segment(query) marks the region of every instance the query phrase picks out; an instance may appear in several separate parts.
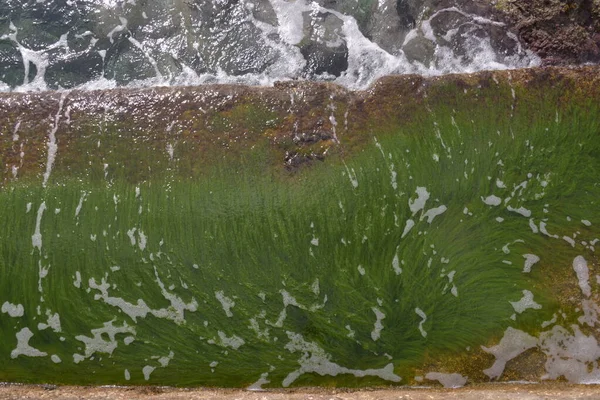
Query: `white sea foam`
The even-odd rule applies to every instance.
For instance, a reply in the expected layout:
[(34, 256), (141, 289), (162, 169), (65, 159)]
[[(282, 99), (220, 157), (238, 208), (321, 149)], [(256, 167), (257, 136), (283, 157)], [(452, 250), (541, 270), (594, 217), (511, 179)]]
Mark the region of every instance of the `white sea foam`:
[(406, 224), (403, 232), (401, 238), (405, 238), (414, 226), (415, 224), (414, 220), (410, 219), (409, 218), (406, 222)]
[(546, 374), (542, 376), (542, 379), (556, 379), (563, 376), (571, 383), (588, 384), (600, 384), (600, 369), (598, 368), (597, 361), (600, 357), (600, 347), (595, 337), (591, 335), (588, 336), (581, 332), (580, 328), (576, 325), (571, 326), (572, 333), (567, 329), (556, 324), (550, 331), (540, 334), (539, 344), (540, 348), (547, 358), (545, 364)]
[(540, 257), (536, 255), (532, 254), (524, 254), (523, 257), (525, 259), (523, 271), (524, 273), (528, 273), (531, 272), (531, 268), (537, 263), (540, 261)]
[(147, 381), (150, 379), (150, 375), (152, 374), (152, 372), (157, 368), (149, 365), (147, 365), (142, 368), (142, 372), (145, 380)]
[(235, 350), (239, 349), (241, 346), (245, 344), (245, 343), (244, 339), (236, 335), (235, 334), (229, 337), (224, 332), (220, 331), (218, 331), (218, 335), (220, 340), (220, 343), (222, 346), (231, 348)]
[(42, 202), (38, 210), (36, 218), (36, 222), (34, 234), (32, 236), (32, 243), (33, 247), (38, 249), (41, 253), (42, 246), (42, 242), (41, 225), (43, 214), (46, 209), (46, 203)]
[(81, 274), (79, 271), (76, 271), (75, 274), (75, 281), (74, 279), (73, 284), (76, 288), (80, 288), (81, 286), (82, 281)]
[(510, 206), (507, 206), (507, 210), (513, 212), (514, 212), (528, 218), (532, 215), (530, 214), (532, 214), (530, 210), (525, 208), (525, 207), (514, 208)]
[(264, 385), (270, 383), (270, 382), (267, 378), (269, 373), (267, 372), (262, 374), (261, 374), (260, 378), (255, 382), (246, 388), (246, 390), (253, 391), (260, 391), (265, 390), (261, 387)]
[(457, 373), (448, 373), (430, 372), (425, 375), (425, 379), (432, 380), (436, 380), (442, 384), (446, 388), (459, 388), (464, 386), (467, 382), (467, 378)]
[(3, 313), (7, 313), (9, 316), (14, 318), (18, 317), (22, 317), (24, 314), (24, 308), (22, 304), (12, 304), (7, 301), (5, 302), (4, 302), (1, 308), (1, 312)]
[(376, 307), (372, 307), (372, 311), (375, 313), (376, 319), (375, 324), (374, 322), (374, 327), (371, 333), (371, 337), (373, 341), (377, 341), (380, 338), (382, 330), (384, 329), (384, 326), (382, 322), (385, 318), (385, 314)]
[(227, 317), (233, 317), (233, 312), (232, 314), (231, 310), (235, 305), (235, 301), (234, 301), (230, 298), (226, 296), (225, 295), (223, 291), (215, 291), (215, 296), (220, 303), (221, 303), (223, 310), (224, 310)]
[(34, 335), (29, 328), (25, 327), (16, 333), (17, 342), (17, 346), (11, 353), (11, 358), (15, 359), (20, 356), (35, 357), (44, 357), (48, 354), (39, 350), (31, 346), (29, 343), (30, 340)]
[(427, 218), (427, 222), (430, 224), (433, 222), (434, 218), (444, 213), (447, 209), (446, 205), (441, 205), (441, 206), (430, 209), (423, 214), (421, 218), (422, 221), (425, 218)]
[(117, 335), (120, 334), (135, 334), (136, 332), (134, 328), (129, 326), (125, 321), (121, 327), (113, 325), (113, 321), (108, 321), (103, 324), (103, 327), (91, 330), (92, 336), (79, 335), (75, 336), (75, 339), (83, 343), (85, 346), (84, 354), (73, 354), (74, 362), (78, 363), (93, 356), (96, 353), (102, 353), (111, 355), (118, 346)]
[(402, 273), (402, 269), (400, 266), (400, 262), (398, 254), (396, 253), (392, 261), (392, 267), (396, 275), (400, 275)]
[(56, 138), (56, 134), (58, 130), (63, 108), (64, 102), (68, 92), (62, 92), (61, 96), (59, 101), (58, 110), (54, 118), (54, 123), (48, 135), (47, 148), (47, 156), (46, 169), (43, 175), (43, 187), (46, 187), (55, 162), (58, 150), (58, 147)]
[(514, 309), (519, 315), (528, 309), (540, 309), (543, 307), (534, 301), (534, 297), (532, 292), (528, 290), (522, 290), (523, 296), (519, 301), (515, 302), (510, 302)]
[(53, 313), (49, 310), (46, 310), (47, 321), (48, 322), (44, 323), (39, 322), (37, 327), (39, 331), (44, 330), (50, 328), (55, 332), (58, 333), (62, 331), (60, 319), (60, 317), (58, 313)]
[(418, 212), (424, 209), (426, 202), (430, 198), (430, 194), (425, 187), (417, 187), (416, 191), (417, 197), (415, 200), (409, 199), (408, 204), (413, 216)]
[(578, 280), (579, 286), (582, 292), (586, 297), (590, 297), (591, 293), (591, 288), (589, 284), (589, 271), (587, 261), (581, 256), (577, 256), (573, 261), (572, 265), (575, 272)]
[(156, 281), (161, 290), (163, 297), (171, 303), (170, 307), (158, 309), (153, 309), (148, 306), (143, 299), (138, 299), (136, 304), (131, 303), (119, 297), (110, 296), (108, 291), (111, 285), (107, 281), (107, 276), (103, 277), (99, 285), (94, 278), (90, 278), (88, 282), (89, 288), (97, 290), (101, 292), (93, 297), (97, 300), (101, 300), (110, 305), (118, 308), (124, 313), (130, 317), (133, 321), (137, 322), (137, 318), (144, 318), (149, 314), (159, 318), (170, 320), (178, 324), (185, 324), (185, 311), (189, 311), (193, 312), (197, 310), (198, 304), (194, 298), (187, 303), (177, 296), (167, 291), (163, 283), (159, 278), (157, 270), (155, 270)]
[(498, 196), (492, 195), (489, 196), (485, 198), (481, 196), (481, 200), (487, 205), (492, 206), (498, 206), (501, 204), (501, 200)]
[(302, 354), (298, 361), (300, 368), (288, 374), (282, 383), (282, 387), (288, 387), (302, 375), (306, 373), (315, 373), (323, 376), (327, 375), (334, 376), (341, 374), (351, 374), (357, 377), (374, 376), (393, 382), (398, 382), (402, 379), (394, 373), (394, 367), (391, 362), (384, 367), (379, 369), (373, 369), (359, 370), (343, 367), (331, 361), (331, 356), (315, 343), (305, 340), (302, 334), (286, 331), (289, 341), (284, 348), (293, 353), (297, 352)]
[(423, 326), (426, 321), (427, 321), (427, 317), (424, 311), (417, 307), (416, 309), (415, 307), (415, 313), (422, 319), (419, 323), (418, 328), (422, 336), (425, 338), (427, 337), (427, 333), (424, 328)]
[(516, 357), (525, 351), (533, 347), (537, 346), (537, 339), (534, 337), (524, 332), (511, 327), (506, 329), (503, 337), (498, 344), (489, 348), (482, 346), (482, 349), (486, 352), (494, 355), (496, 359), (493, 365), (489, 368), (483, 371), (490, 379), (496, 379), (500, 377), (504, 371), (507, 362)]

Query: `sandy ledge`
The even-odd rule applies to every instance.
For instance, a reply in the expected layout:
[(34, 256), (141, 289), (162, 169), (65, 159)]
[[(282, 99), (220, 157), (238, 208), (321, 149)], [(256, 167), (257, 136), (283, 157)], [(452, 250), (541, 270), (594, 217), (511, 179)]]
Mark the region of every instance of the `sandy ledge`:
[(548, 384), (492, 384), (478, 385), (457, 389), (423, 388), (362, 389), (358, 390), (338, 389), (308, 388), (285, 390), (274, 390), (255, 392), (236, 389), (209, 389), (205, 388), (185, 389), (158, 387), (95, 387), (32, 385), (20, 385), (4, 384), (0, 385), (0, 399), (63, 399), (67, 400), (78, 399), (154, 399), (158, 400), (177, 399), (236, 400), (297, 400), (301, 399), (312, 400), (426, 400), (450, 399), (473, 400), (484, 400), (517, 399), (521, 400), (564, 399), (600, 399), (600, 385), (575, 385), (556, 383)]

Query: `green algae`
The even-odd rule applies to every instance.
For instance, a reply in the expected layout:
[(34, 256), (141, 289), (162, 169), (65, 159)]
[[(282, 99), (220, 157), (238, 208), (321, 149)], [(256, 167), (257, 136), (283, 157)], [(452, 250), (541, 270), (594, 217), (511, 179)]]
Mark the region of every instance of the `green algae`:
[[(571, 266), (574, 256), (584, 255), (594, 269), (598, 258), (587, 245), (597, 237), (600, 164), (598, 105), (567, 80), (551, 91), (506, 81), (490, 84), (486, 86), (456, 80), (423, 86), (427, 95), (394, 114), (394, 105), (404, 94), (394, 90), (384, 104), (334, 104), (339, 144), (330, 139), (299, 144), (277, 132), (277, 128), (317, 134), (333, 124), (318, 125), (326, 113), (316, 110), (294, 118), (243, 104), (203, 117), (190, 115), (180, 136), (137, 130), (131, 121), (89, 123), (86, 135), (68, 142), (63, 135), (56, 166), (47, 189), (29, 175), (6, 185), (0, 193), (0, 303), (23, 304), (23, 317), (0, 314), (2, 381), (69, 384), (151, 384), (185, 386), (248, 386), (264, 375), (273, 387), (282, 386), (294, 371), (302, 372), (292, 385), (367, 386), (391, 383), (376, 377), (355, 377), (326, 362), (355, 370), (382, 369), (391, 363), (402, 385), (429, 368), (464, 373), (475, 380), (492, 363), (476, 349), (496, 343), (509, 325), (536, 335), (559, 309), (566, 325), (577, 321), (579, 288)], [(306, 168), (285, 170), (281, 151), (308, 155), (331, 148), (324, 164), (311, 159)], [(47, 356), (10, 358), (17, 345), (16, 333), (31, 329), (29, 344)], [(528, 309), (518, 315), (510, 302), (517, 302), (529, 289), (542, 309)], [(523, 273), (525, 253), (541, 257), (528, 273)], [(422, 187), (430, 196), (422, 210), (413, 210)], [(43, 326), (58, 312), (61, 332)], [(84, 342), (107, 323), (111, 324), (91, 345)], [(307, 366), (319, 366), (335, 376), (312, 374)], [(343, 124), (344, 110), (364, 111)], [(458, 370), (456, 360), (473, 360), (470, 368)], [(492, 194), (502, 201), (496, 206), (483, 202)], [(541, 222), (556, 239), (540, 233)], [(32, 239), (40, 226), (41, 247)], [(172, 143), (173, 157), (165, 149)], [(575, 240), (574, 248), (563, 237)]]
[[(305, 368), (292, 385), (361, 386), (390, 384), (383, 379), (342, 374), (332, 377), (306, 372), (316, 365), (333, 374), (340, 371), (326, 362), (357, 370), (380, 369), (391, 363), (402, 384), (410, 382), (416, 371), (437, 358), (447, 370), (479, 346), (497, 342), (508, 325), (539, 334), (540, 325), (560, 309), (573, 321), (579, 313), (559, 289), (564, 282), (577, 286), (570, 262), (579, 254), (596, 263), (594, 252), (583, 245), (598, 236), (600, 155), (598, 106), (592, 101), (557, 106), (555, 99), (529, 101), (527, 92), (505, 86), (498, 101), (451, 86), (438, 86), (421, 113), (402, 126), (371, 122), (358, 152), (336, 152), (329, 161), (291, 172), (274, 171), (271, 150), (260, 145), (236, 158), (217, 160), (192, 178), (182, 174), (185, 146), (175, 147), (172, 164), (161, 143), (144, 146), (143, 151), (128, 155), (136, 140), (123, 144), (124, 137), (104, 135), (103, 140), (123, 145), (122, 153), (109, 160), (89, 151), (82, 155), (90, 165), (110, 164), (107, 170), (96, 167), (74, 178), (59, 172), (44, 189), (39, 182), (17, 181), (0, 191), (0, 301), (24, 305), (22, 318), (0, 314), (0, 359), (3, 363), (0, 381), (72, 384), (153, 384), (183, 386), (248, 386), (265, 374), (269, 386), (280, 387), (294, 371)], [(28, 343), (48, 356), (10, 358), (17, 344), (15, 335), (27, 326), (34, 334)], [(528, 309), (517, 315), (511, 303), (521, 300), (524, 290), (530, 290), (541, 309)], [(85, 344), (85, 338), (108, 323), (121, 329), (99, 333), (95, 344)], [(525, 274), (523, 254), (536, 254), (542, 259)], [(61, 332), (39, 325), (58, 312)], [(242, 118), (255, 112), (242, 107), (220, 119)], [(422, 188), (430, 195), (421, 210), (417, 205)], [(42, 244), (38, 249), (32, 239), (39, 224)], [(557, 239), (539, 233), (541, 221)], [(484, 200), (493, 195), (502, 201), (495, 207)], [(342, 147), (352, 134), (339, 133)], [(575, 248), (562, 238), (576, 236)], [(80, 153), (93, 144), (92, 139), (78, 148)], [(143, 367), (155, 368), (145, 380)], [(55, 364), (49, 356), (57, 354), (62, 362)], [(151, 161), (154, 168), (135, 168)], [(301, 344), (294, 345), (294, 335), (301, 335)]]

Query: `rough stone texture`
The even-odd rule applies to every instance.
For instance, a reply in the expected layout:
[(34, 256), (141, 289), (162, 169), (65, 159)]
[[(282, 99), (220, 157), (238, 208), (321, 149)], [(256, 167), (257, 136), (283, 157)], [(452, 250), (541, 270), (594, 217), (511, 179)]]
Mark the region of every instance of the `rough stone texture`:
[(477, 400), (506, 400), (510, 399), (529, 400), (543, 400), (598, 399), (599, 389), (594, 386), (555, 384), (529, 385), (524, 384), (509, 384), (505, 385), (486, 385), (456, 389), (422, 388), (412, 388), (377, 390), (366, 389), (355, 391), (324, 389), (308, 389), (255, 392), (236, 390), (208, 389), (181, 389), (157, 387), (129, 388), (119, 388), (107, 387), (99, 388), (77, 387), (33, 386), (17, 386), (9, 385), (0, 387), (0, 400), (25, 399), (62, 399), (66, 400), (93, 399), (152, 399), (161, 400), (190, 399), (223, 400), (298, 400), (302, 399), (317, 400), (399, 400), (440, 400), (444, 399)]
[(575, 64), (600, 61), (600, 0), (493, 0), (496, 7), (504, 12), (513, 29), (524, 44), (542, 58), (545, 65), (560, 65)]

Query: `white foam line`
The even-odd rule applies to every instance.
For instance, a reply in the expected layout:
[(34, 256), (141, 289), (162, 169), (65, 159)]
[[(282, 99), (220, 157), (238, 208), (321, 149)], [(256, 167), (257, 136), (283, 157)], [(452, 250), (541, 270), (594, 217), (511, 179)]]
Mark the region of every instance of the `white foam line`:
[(371, 337), (373, 341), (377, 341), (380, 338), (381, 334), (382, 329), (383, 331), (384, 326), (382, 322), (386, 317), (385, 314), (376, 307), (372, 307), (372, 311), (374, 312), (376, 316), (376, 320), (374, 324), (374, 327), (371, 333)]
[(58, 131), (58, 127), (62, 112), (64, 101), (69, 92), (62, 92), (59, 102), (59, 108), (54, 118), (54, 124), (52, 128), (49, 133), (47, 145), (48, 151), (47, 157), (46, 170), (43, 176), (43, 182), (42, 184), (45, 189), (49, 178), (52, 171), (53, 166), (56, 159), (58, 148), (56, 141), (56, 132)]
[(34, 248), (37, 248), (41, 252), (42, 245), (41, 222), (43, 214), (46, 209), (46, 203), (43, 201), (39, 208), (37, 213), (35, 230), (32, 236), (32, 244)]
[(424, 311), (419, 308), (415, 308), (415, 313), (421, 317), (422, 319), (419, 324), (418, 328), (422, 336), (425, 338), (427, 337), (427, 332), (424, 330), (423, 325), (426, 322), (427, 318), (427, 317)]
[(588, 267), (587, 262), (582, 256), (577, 256), (573, 261), (572, 265), (575, 272), (577, 276), (579, 285), (582, 292), (586, 297), (591, 297), (591, 288), (589, 284), (589, 271)]

